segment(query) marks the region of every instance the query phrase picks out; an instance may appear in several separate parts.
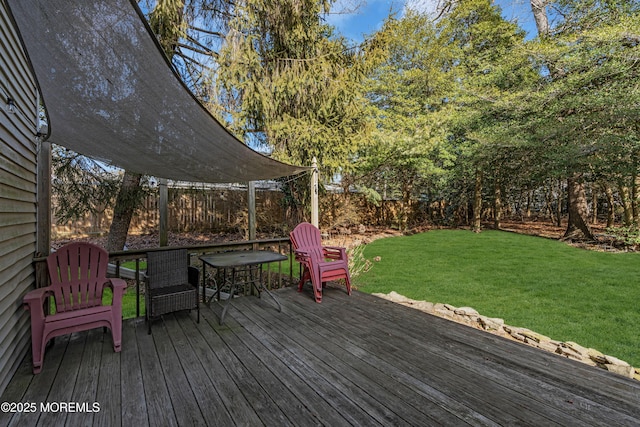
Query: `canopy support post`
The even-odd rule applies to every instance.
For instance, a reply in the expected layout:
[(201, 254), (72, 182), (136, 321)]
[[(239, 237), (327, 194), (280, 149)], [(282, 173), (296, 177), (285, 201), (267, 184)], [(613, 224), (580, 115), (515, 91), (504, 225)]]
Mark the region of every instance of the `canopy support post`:
[(248, 181), (248, 193), (247, 197), (248, 203), (248, 240), (256, 240), (256, 200), (255, 185), (255, 181)]
[[(43, 139), (40, 136), (36, 137), (37, 149), (37, 201), (36, 214), (37, 218), (36, 247), (36, 256), (41, 257), (45, 257), (50, 254), (51, 246), (51, 237), (50, 233), (51, 227), (51, 167), (52, 163), (51, 156), (51, 143), (40, 140)], [(36, 287), (40, 288), (48, 285), (48, 273), (46, 263), (36, 263)]]
[(318, 173), (317, 158), (314, 156), (312, 160), (311, 188), (311, 222), (315, 227), (319, 228), (319, 216), (318, 193)]
[(168, 195), (167, 178), (159, 178), (159, 243), (160, 247), (168, 245)]

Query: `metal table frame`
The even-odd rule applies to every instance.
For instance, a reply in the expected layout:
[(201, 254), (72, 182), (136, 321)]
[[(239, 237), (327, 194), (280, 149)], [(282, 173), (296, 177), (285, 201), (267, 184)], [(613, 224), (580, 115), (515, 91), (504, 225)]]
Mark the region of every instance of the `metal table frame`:
[[(252, 292), (254, 288), (259, 298), (263, 290), (275, 301), (279, 312), (283, 310), (279, 301), (262, 283), (262, 277), (263, 265), (275, 262), (286, 261), (288, 257), (276, 252), (259, 250), (261, 251), (239, 251), (227, 252), (205, 255), (198, 257), (203, 263), (202, 286), (202, 294), (203, 302), (209, 304), (214, 297), (221, 303), (221, 292), (224, 287), (229, 289), (229, 295), (224, 304), (219, 324), (222, 325), (231, 301), (241, 285), (250, 285)], [(217, 269), (215, 280), (216, 290), (207, 302), (206, 295), (206, 266)], [(237, 280), (243, 276), (242, 281)]]

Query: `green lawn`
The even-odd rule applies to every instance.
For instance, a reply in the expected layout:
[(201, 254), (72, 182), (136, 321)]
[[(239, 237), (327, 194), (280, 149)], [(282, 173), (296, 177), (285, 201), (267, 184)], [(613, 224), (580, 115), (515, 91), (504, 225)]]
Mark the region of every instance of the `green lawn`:
[(381, 257), (368, 272), (357, 278), (358, 290), (370, 293), (387, 293), (394, 291), (412, 299), (446, 303), (456, 306), (471, 306), (486, 316), (503, 318), (507, 324), (527, 328), (560, 341), (572, 341), (624, 360), (635, 366), (640, 366), (640, 254), (632, 253), (604, 253), (574, 248), (558, 241), (498, 231), (484, 231), (478, 234), (462, 230), (437, 230), (411, 236), (387, 238), (375, 241), (365, 248), (364, 254), (367, 259)]

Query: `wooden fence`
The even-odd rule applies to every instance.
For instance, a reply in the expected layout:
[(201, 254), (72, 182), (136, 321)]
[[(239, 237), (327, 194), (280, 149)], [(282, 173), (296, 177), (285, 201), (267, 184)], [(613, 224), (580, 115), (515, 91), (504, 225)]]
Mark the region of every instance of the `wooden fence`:
[[(213, 233), (244, 232), (248, 226), (247, 189), (240, 187), (232, 187), (223, 189), (195, 189), (169, 188), (169, 198), (168, 227), (171, 232), (209, 232)], [(340, 229), (360, 225), (401, 228), (432, 220), (434, 208), (418, 202), (414, 202), (406, 206), (396, 200), (381, 201), (376, 205), (368, 202), (363, 196), (353, 193), (348, 195), (333, 193), (325, 193), (320, 199), (320, 226), (324, 229)], [(256, 189), (256, 213), (258, 230), (276, 235), (286, 235), (285, 231), (295, 224), (289, 224), (289, 217), (283, 202), (283, 193), (277, 190)], [(111, 209), (97, 214), (88, 214), (83, 220), (61, 224), (52, 217), (52, 237), (61, 238), (78, 236), (107, 235), (112, 215)], [(132, 220), (130, 232), (135, 234), (157, 233), (159, 221), (158, 198), (157, 192), (151, 194), (145, 201)]]
[[(169, 230), (176, 232), (225, 232), (247, 230), (247, 189), (231, 189), (211, 189), (203, 190), (181, 189), (169, 189)], [(52, 236), (59, 237), (86, 235), (102, 235), (108, 233), (112, 215), (111, 209), (95, 214), (87, 214), (82, 220), (61, 224), (52, 217)], [(282, 203), (282, 192), (256, 189), (256, 206), (258, 227), (262, 230), (270, 230), (285, 222), (285, 213)], [(153, 193), (142, 202), (144, 203), (131, 220), (130, 233), (149, 233), (157, 231), (159, 222), (158, 195)]]

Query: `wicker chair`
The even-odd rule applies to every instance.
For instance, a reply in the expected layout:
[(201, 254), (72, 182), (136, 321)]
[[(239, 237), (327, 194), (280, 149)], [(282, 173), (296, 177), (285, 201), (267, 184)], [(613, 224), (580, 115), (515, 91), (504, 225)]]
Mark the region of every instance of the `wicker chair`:
[(169, 313), (182, 310), (196, 309), (198, 324), (200, 319), (198, 295), (199, 269), (189, 266), (189, 257), (186, 249), (147, 252), (146, 293), (145, 291), (146, 313), (145, 317), (148, 324), (148, 333), (151, 334), (151, 324), (153, 318)]

